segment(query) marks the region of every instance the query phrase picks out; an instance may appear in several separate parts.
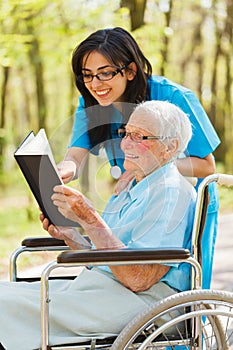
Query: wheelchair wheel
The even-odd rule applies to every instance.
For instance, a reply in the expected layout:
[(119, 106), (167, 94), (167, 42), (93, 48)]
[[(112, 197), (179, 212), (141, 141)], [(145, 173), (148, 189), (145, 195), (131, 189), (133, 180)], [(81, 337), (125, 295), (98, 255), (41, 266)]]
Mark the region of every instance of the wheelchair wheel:
[(233, 293), (229, 292), (208, 290), (193, 290), (175, 294), (157, 303), (152, 307), (135, 317), (121, 332), (112, 345), (111, 350), (127, 350), (135, 349), (142, 350), (144, 349), (151, 350), (155, 349), (160, 350), (170, 349), (181, 350), (187, 349), (210, 350), (233, 350)]

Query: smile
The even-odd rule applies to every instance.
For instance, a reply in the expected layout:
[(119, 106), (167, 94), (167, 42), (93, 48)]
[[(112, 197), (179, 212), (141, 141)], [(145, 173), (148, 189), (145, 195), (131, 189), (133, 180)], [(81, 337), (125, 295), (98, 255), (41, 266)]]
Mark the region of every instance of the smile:
[(139, 156), (131, 154), (125, 154), (125, 158), (128, 159), (138, 159), (139, 157)]
[(111, 89), (105, 89), (107, 90), (95, 91), (95, 93), (99, 96), (103, 96), (108, 94), (110, 90)]

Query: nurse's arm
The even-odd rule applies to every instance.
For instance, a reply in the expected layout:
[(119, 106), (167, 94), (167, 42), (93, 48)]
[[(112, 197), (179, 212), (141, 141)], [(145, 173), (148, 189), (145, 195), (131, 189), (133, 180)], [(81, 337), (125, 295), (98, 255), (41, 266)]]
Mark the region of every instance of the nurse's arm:
[(178, 169), (183, 176), (194, 177), (203, 178), (214, 173), (216, 171), (214, 158), (212, 154), (209, 154), (209, 155), (203, 158), (195, 157), (191, 157), (181, 158), (177, 159), (175, 163), (176, 163)]
[(67, 183), (79, 177), (82, 171), (86, 161), (89, 150), (88, 150), (84, 148), (76, 147), (73, 147), (69, 148), (63, 160), (57, 166), (59, 172), (64, 183)]

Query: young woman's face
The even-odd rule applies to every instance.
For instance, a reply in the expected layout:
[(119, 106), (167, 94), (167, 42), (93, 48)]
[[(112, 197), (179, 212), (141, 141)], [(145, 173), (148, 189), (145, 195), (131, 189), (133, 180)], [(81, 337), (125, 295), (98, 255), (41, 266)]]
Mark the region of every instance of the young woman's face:
[[(127, 72), (123, 69), (118, 73), (110, 79), (106, 81), (100, 80), (95, 76), (91, 82), (86, 82), (85, 85), (91, 94), (98, 102), (102, 106), (107, 106), (115, 102), (128, 102), (123, 100), (123, 95), (125, 91), (127, 84), (128, 80), (132, 80), (135, 75), (133, 71)], [(95, 75), (100, 73), (113, 72), (117, 69), (122, 67), (116, 67), (111, 64), (103, 55), (95, 51), (85, 56), (83, 60), (84, 64), (82, 68), (82, 74)]]

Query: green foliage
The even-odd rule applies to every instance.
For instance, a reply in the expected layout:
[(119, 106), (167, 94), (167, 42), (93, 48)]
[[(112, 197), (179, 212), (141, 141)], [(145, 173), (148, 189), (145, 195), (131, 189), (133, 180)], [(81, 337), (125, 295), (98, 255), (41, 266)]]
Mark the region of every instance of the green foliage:
[[(233, 188), (227, 188), (222, 186), (218, 188), (220, 203), (220, 213), (225, 212), (223, 213), (228, 213), (233, 212)], [(216, 170), (217, 173), (228, 173), (225, 168), (224, 164), (221, 163), (217, 163)]]
[[(0, 248), (1, 246), (0, 255), (0, 278), (6, 275), (9, 265), (9, 257), (13, 250), (17, 248), (21, 243), (24, 238), (28, 236), (42, 236), (47, 235), (41, 228), (38, 218), (39, 213), (37, 209), (33, 210), (29, 207), (20, 207), (20, 198), (12, 198), (13, 203), (12, 204), (8, 197), (8, 201), (0, 200), (4, 207), (1, 207), (0, 214), (1, 229), (0, 230)], [(28, 260), (23, 262), (23, 266), (27, 268), (35, 263), (34, 258), (29, 264)], [(44, 262), (40, 258), (40, 263)]]
[(233, 211), (233, 191), (232, 187), (231, 189), (223, 187), (219, 189), (220, 207), (220, 213), (232, 213)]

